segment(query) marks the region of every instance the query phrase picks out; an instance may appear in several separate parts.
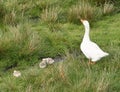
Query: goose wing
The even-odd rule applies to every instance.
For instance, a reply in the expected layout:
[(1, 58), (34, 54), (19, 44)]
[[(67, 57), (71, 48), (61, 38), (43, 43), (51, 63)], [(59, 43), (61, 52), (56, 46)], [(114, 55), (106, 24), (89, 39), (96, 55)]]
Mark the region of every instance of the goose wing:
[(93, 54), (93, 55), (101, 57), (105, 55), (107, 53), (103, 51), (96, 43), (92, 42), (90, 42), (90, 49), (92, 50)]

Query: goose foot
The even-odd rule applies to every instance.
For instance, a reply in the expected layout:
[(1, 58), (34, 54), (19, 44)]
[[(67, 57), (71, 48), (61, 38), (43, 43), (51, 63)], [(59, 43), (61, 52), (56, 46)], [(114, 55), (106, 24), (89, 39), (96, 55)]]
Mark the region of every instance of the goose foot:
[(93, 62), (89, 60), (88, 64), (91, 65), (93, 65), (97, 62)]

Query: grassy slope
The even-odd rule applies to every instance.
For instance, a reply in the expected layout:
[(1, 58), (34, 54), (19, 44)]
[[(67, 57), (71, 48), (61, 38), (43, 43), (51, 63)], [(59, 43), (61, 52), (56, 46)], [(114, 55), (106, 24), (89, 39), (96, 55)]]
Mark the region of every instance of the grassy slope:
[[(95, 65), (90, 66), (87, 64), (87, 60), (81, 52), (76, 53), (76, 51), (72, 54), (66, 52), (66, 58), (65, 62), (61, 62), (51, 65), (44, 69), (39, 69), (38, 64), (34, 65), (36, 66), (28, 67), (24, 70), (21, 69), (22, 75), (20, 78), (16, 78), (12, 76), (12, 74), (13, 70), (9, 70), (6, 74), (3, 74), (0, 78), (0, 91), (3, 92), (117, 92), (120, 90), (120, 86), (119, 77), (118, 77), (120, 74), (119, 70), (120, 66), (119, 62), (120, 58), (120, 51), (119, 53), (120, 47), (120, 21), (120, 13), (116, 15), (107, 17), (104, 17), (104, 20), (102, 20), (93, 24), (92, 23), (91, 31), (90, 35), (92, 40), (99, 44), (101, 48), (107, 52), (111, 55), (107, 57), (102, 59)], [(83, 28), (79, 27), (79, 25), (67, 24), (63, 24), (63, 29), (67, 32), (69, 32), (69, 36), (74, 37), (75, 37), (77, 44), (75, 42), (77, 49), (79, 46), (78, 42), (79, 43), (81, 42), (83, 34), (84, 33)]]

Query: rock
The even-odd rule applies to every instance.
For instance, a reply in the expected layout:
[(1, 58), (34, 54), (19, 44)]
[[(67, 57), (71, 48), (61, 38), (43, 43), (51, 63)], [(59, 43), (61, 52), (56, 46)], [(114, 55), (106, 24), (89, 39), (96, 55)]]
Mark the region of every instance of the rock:
[(54, 59), (50, 58), (46, 58), (47, 65), (48, 64), (53, 64), (54, 63)]
[(19, 71), (14, 70), (13, 75), (13, 76), (18, 77), (22, 76), (21, 75), (21, 72)]
[(41, 60), (43, 61), (39, 63), (39, 67), (41, 68), (45, 68), (47, 65), (45, 60)]
[(40, 68), (44, 68), (48, 65), (46, 64), (53, 64), (54, 63), (54, 59), (50, 58), (43, 58), (39, 65)]

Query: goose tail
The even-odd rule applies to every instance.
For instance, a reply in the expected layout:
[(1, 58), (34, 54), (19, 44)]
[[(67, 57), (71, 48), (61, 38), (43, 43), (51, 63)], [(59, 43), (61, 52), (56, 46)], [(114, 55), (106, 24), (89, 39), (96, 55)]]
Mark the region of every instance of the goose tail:
[(109, 54), (110, 53), (104, 52), (104, 56), (108, 56)]

